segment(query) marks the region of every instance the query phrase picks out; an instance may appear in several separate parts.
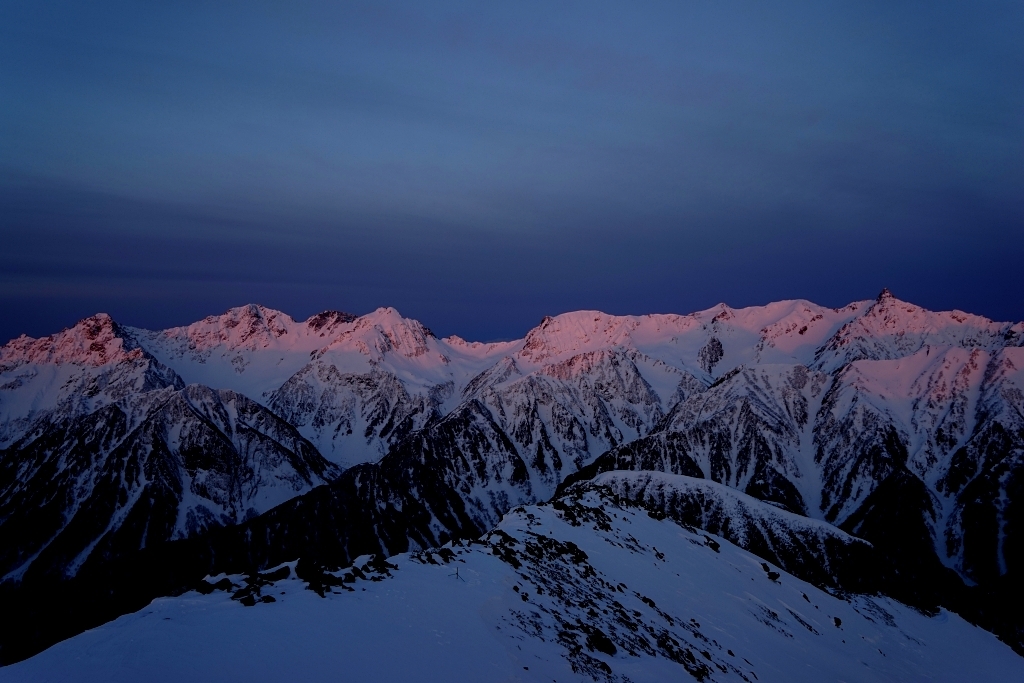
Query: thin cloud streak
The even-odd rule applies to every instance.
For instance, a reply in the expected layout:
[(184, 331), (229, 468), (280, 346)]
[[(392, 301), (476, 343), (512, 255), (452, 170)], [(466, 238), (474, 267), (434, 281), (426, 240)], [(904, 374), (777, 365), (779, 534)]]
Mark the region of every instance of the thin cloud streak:
[(1012, 274), (1024, 255), (1024, 164), (1024, 51), (1021, 8), (1002, 4), (855, 5), (808, 3), (753, 7), (733, 2), (709, 6), (580, 4), (497, 6), (323, 3), (172, 6), (105, 2), (94, 6), (13, 4), (0, 28), (0, 172), (0, 300), (8, 314), (0, 323), (0, 337), (47, 333), (102, 308), (136, 325), (167, 326), (254, 300), (303, 316), (322, 308), (368, 309), (389, 304), (437, 329), (477, 338), (516, 337), (545, 314), (582, 307), (620, 312), (687, 311), (725, 301), (738, 306), (797, 296), (837, 306), (891, 286), (899, 295), (936, 308), (959, 307), (1001, 318), (1024, 318)]

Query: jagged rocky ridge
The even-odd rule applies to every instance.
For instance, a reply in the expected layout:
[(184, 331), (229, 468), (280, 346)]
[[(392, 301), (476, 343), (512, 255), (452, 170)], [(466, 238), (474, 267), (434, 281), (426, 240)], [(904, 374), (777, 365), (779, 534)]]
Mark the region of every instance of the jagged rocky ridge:
[[(1021, 459), (1024, 324), (998, 323), (959, 312), (934, 313), (895, 299), (887, 290), (876, 299), (833, 310), (798, 300), (739, 310), (722, 306), (690, 315), (620, 317), (585, 311), (547, 318), (521, 341), (475, 345), (454, 337), (439, 339), (423, 326), (385, 308), (359, 318), (331, 311), (301, 322), (257, 306), (244, 307), (185, 328), (156, 332), (118, 328), (141, 359), (188, 381), (242, 393), (291, 425), (345, 472), (335, 480), (230, 531), (204, 536), (200, 555), (226, 569), (250, 563), (262, 566), (314, 553), (337, 564), (367, 552), (393, 553), (481, 534), (516, 505), (549, 499), (559, 488), (609, 470), (650, 470), (708, 479), (866, 539), (902, 580), (903, 598), (933, 605), (966, 587), (976, 587), (997, 602), (1018, 599)], [(18, 364), (17, 353), (42, 341), (22, 339), (9, 343), (0, 358), (4, 434), (30, 440), (48, 431), (47, 423), (9, 409), (24, 392), (16, 374), (59, 372), (70, 362), (55, 353)], [(1000, 632), (1011, 641), (1022, 633), (1012, 624)], [(19, 452), (6, 448), (3, 461), (17, 461)], [(116, 367), (90, 361), (83, 368)]]

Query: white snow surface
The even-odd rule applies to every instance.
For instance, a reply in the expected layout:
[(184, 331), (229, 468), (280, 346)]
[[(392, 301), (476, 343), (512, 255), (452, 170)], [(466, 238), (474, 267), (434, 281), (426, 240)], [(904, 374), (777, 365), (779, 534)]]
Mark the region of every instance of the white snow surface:
[[(783, 572), (773, 581), (759, 559), (719, 538), (717, 551), (706, 536), (692, 533), (670, 521), (657, 521), (636, 507), (621, 508), (592, 490), (570, 503), (575, 516), (547, 505), (515, 509), (483, 543), (392, 557), (393, 570), (376, 574), (363, 557), (356, 561), (369, 580), (357, 579), (321, 599), (293, 577), (262, 588), (277, 601), (246, 608), (223, 592), (158, 599), (146, 608), (58, 644), (28, 660), (0, 669), (0, 682), (195, 681), (432, 681), (485, 683), (489, 681), (588, 682), (593, 677), (571, 665), (590, 666), (598, 681), (691, 681), (686, 669), (665, 653), (690, 651), (693, 667), (703, 667), (708, 681), (809, 682), (854, 681), (1024, 681), (1024, 661), (992, 635), (945, 611), (930, 617), (887, 599), (853, 596), (841, 600)], [(588, 647), (585, 629), (598, 628), (616, 648)], [(510, 552), (523, 562), (518, 569), (498, 556)]]

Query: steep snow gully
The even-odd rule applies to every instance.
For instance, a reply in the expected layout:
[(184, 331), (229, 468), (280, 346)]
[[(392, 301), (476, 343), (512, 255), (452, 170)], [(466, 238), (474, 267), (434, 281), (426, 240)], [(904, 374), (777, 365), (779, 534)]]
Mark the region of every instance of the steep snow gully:
[(0, 628), (0, 662), (0, 680), (278, 680), (289, 670), (316, 681), (338, 671), (443, 680), (731, 680), (1024, 680), (1024, 608), (1021, 559), (1024, 555), (1024, 323), (999, 323), (961, 312), (932, 312), (899, 300), (886, 290), (876, 298), (834, 310), (799, 300), (740, 310), (722, 305), (690, 315), (613, 316), (587, 310), (546, 318), (520, 341), (485, 344), (444, 337), (386, 307), (359, 317), (331, 310), (302, 321), (257, 305), (244, 306), (184, 327), (155, 331), (127, 327), (100, 313), (50, 337), (13, 339), (0, 349), (0, 597), (9, 610)]

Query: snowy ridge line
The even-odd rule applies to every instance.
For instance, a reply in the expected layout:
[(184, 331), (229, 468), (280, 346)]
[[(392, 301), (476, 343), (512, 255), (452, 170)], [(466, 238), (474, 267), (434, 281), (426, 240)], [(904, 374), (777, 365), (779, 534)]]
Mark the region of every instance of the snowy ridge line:
[[(757, 499), (728, 486), (714, 481), (658, 471), (610, 471), (598, 475), (590, 482), (577, 483), (576, 487), (606, 487), (622, 499), (635, 502), (645, 507), (652, 506), (656, 509), (670, 507), (673, 501), (685, 496), (698, 496), (714, 503), (721, 511), (721, 516), (726, 519), (739, 519), (756, 514), (760, 521), (767, 525), (832, 537), (841, 542), (849, 544), (871, 544), (823, 521), (810, 518), (786, 510), (775, 504)], [(742, 527), (736, 530), (737, 541), (729, 540), (742, 546), (745, 540)], [(703, 524), (697, 526), (707, 530)]]
[[(284, 415), (330, 459), (343, 466), (379, 459), (402, 436), (453, 409), (471, 386), (509, 384), (513, 377), (494, 373), (491, 368), (508, 365), (521, 375), (552, 373), (562, 380), (584, 354), (620, 351), (635, 359), (664, 413), (699, 386), (712, 384), (737, 367), (764, 364), (800, 364), (831, 372), (854, 361), (902, 358), (929, 346), (995, 349), (1024, 343), (1024, 324), (997, 323), (959, 312), (933, 313), (899, 301), (885, 290), (875, 302), (859, 302), (836, 310), (797, 300), (741, 309), (721, 305), (689, 315), (613, 316), (594, 311), (580, 311), (547, 318), (521, 340), (495, 344), (467, 343), (456, 337), (438, 339), (419, 322), (404, 318), (390, 307), (360, 317), (329, 310), (298, 323), (284, 313), (256, 305), (242, 306), (185, 327), (156, 331), (121, 326), (102, 313), (60, 333), (36, 340), (23, 336), (0, 348), (0, 409), (1, 441), (11, 442), (47, 414), (42, 408), (61, 389), (41, 383), (48, 366), (114, 367), (142, 354), (183, 383), (235, 390)], [(85, 405), (64, 407), (65, 412), (90, 410)]]
[[(644, 350), (676, 346), (680, 350), (674, 359), (693, 367), (716, 365), (713, 354), (697, 357), (717, 332), (737, 342), (750, 342), (753, 353), (744, 353), (748, 362), (778, 362), (770, 358), (842, 365), (860, 357), (907, 355), (929, 344), (935, 346), (996, 347), (1024, 344), (1024, 323), (1001, 323), (960, 311), (932, 312), (898, 300), (885, 289), (875, 302), (859, 301), (839, 309), (830, 309), (800, 299), (738, 309), (723, 304), (687, 315), (663, 314), (616, 316), (596, 311), (579, 311), (546, 318), (521, 340), (487, 344), (466, 341), (455, 335), (440, 340), (418, 321), (403, 318), (394, 308), (381, 308), (362, 317), (329, 310), (298, 323), (285, 313), (252, 303), (186, 326), (156, 331), (120, 326), (103, 312), (57, 334), (37, 339), (23, 335), (0, 347), (0, 368), (17, 362), (102, 364), (119, 360), (118, 355), (138, 347), (183, 367), (217, 362), (217, 352), (257, 352), (316, 355), (328, 352), (332, 347), (379, 358), (392, 351), (411, 358), (431, 352), (428, 340), (439, 341), (445, 349), (475, 356), (510, 355), (536, 368), (549, 359), (566, 359), (586, 351), (620, 346)], [(244, 374), (251, 359), (237, 355), (227, 360), (236, 374)], [(823, 358), (838, 354), (832, 362)]]
[(598, 475), (589, 481), (578, 482), (568, 489), (569, 493), (599, 490), (614, 496), (617, 501), (640, 506), (656, 517), (668, 518), (689, 528), (702, 530), (720, 537), (752, 553), (821, 588), (869, 593), (894, 592), (889, 582), (892, 569), (869, 542), (851, 535), (825, 522), (798, 515), (719, 483), (703, 479), (654, 471), (610, 471)]
[(361, 556), (344, 568), (328, 568), (303, 558), (258, 572), (208, 576), (194, 592), (154, 601), (144, 609), (60, 643), (31, 659), (0, 669), (0, 680), (92, 682), (126, 676), (158, 682), (204, 678), (258, 682), (297, 679), (315, 682), (337, 680), (340, 671), (353, 680), (428, 680), (485, 683), (513, 680), (544, 682), (591, 680), (607, 683), (680, 681), (794, 683), (840, 680), (1021, 681), (1021, 659), (992, 636), (944, 610), (931, 618), (890, 599), (828, 593), (772, 567), (722, 538), (717, 541), (631, 506), (619, 506), (613, 496), (592, 490), (576, 492), (545, 505), (517, 507), (483, 538), (389, 557)]

